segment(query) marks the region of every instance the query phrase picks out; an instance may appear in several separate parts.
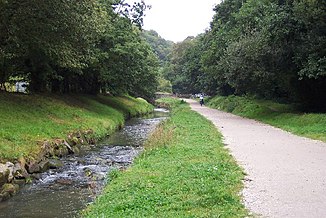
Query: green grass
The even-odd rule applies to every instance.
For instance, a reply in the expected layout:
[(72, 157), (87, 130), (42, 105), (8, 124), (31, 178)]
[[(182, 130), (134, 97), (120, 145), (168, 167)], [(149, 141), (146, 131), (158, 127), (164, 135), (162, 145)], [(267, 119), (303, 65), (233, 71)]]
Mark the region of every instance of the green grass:
[(326, 142), (326, 114), (308, 113), (301, 113), (296, 111), (294, 106), (286, 104), (281, 104), (270, 101), (253, 99), (254, 98), (232, 96), (226, 97), (222, 97), (218, 96), (220, 97), (215, 97), (209, 100), (208, 106), (236, 114), (245, 117), (258, 120), (280, 128), (298, 135), (315, 139), (320, 140)]
[(31, 157), (35, 155), (40, 151), (40, 146), (44, 140), (49, 140), (57, 138), (66, 138), (68, 133), (85, 130), (93, 130), (95, 138), (100, 138), (115, 131), (116, 128), (124, 124), (124, 117), (153, 110), (152, 106), (143, 100), (126, 96), (122, 97), (76, 95), (57, 96), (35, 95), (28, 95), (8, 93), (0, 93), (0, 160), (3, 161), (16, 159), (20, 157)]
[[(242, 188), (243, 173), (229, 153), (223, 146), (220, 133), (216, 129), (213, 124), (198, 114), (190, 110), (188, 105), (179, 101), (179, 106), (173, 109), (172, 117), (166, 122), (159, 126), (146, 143), (144, 153), (138, 157), (132, 166), (124, 171), (115, 171), (109, 175), (110, 181), (102, 195), (82, 213), (84, 217), (246, 217), (248, 214), (241, 202), (239, 193)], [(176, 107), (176, 100), (168, 100)]]
[[(165, 98), (160, 98), (155, 101), (157, 102), (155, 102), (157, 106), (166, 108), (171, 109), (176, 107), (180, 104), (180, 100), (178, 98), (168, 97), (163, 97)], [(181, 103), (186, 103), (183, 101), (181, 101)]]

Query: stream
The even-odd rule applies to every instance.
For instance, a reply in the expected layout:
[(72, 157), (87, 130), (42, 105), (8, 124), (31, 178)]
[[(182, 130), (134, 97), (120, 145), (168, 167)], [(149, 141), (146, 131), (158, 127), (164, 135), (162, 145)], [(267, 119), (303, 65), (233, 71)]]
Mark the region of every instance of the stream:
[(35, 181), (31, 184), (23, 186), (19, 193), (7, 201), (0, 203), (0, 218), (54, 218), (56, 217), (65, 218), (77, 217), (80, 211), (85, 208), (87, 204), (91, 203), (95, 198), (103, 189), (107, 181), (106, 176), (110, 171), (124, 169), (130, 165), (135, 157), (143, 150), (142, 146), (150, 133), (162, 120), (166, 119), (169, 115), (168, 111), (161, 109), (155, 109), (153, 113), (139, 118), (133, 118), (127, 121), (124, 128), (100, 142), (97, 146), (91, 147), (77, 155), (68, 156), (62, 159), (64, 166), (58, 169), (48, 171), (40, 175), (40, 179)]

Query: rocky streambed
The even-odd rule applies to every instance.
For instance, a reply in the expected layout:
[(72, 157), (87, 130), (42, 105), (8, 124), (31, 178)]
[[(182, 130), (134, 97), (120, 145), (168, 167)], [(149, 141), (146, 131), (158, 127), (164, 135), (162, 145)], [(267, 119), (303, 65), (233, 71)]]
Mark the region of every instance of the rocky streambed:
[[(20, 189), (18, 193), (8, 200), (0, 203), (0, 217), (64, 217), (72, 217), (77, 216), (80, 210), (84, 208), (89, 203), (93, 201), (97, 194), (101, 192), (104, 186), (107, 182), (107, 174), (116, 170), (122, 170), (129, 166), (133, 160), (142, 150), (142, 144), (147, 138), (150, 132), (164, 119), (168, 116), (168, 111), (161, 109), (156, 109), (153, 114), (147, 115), (140, 118), (134, 118), (126, 122), (126, 126), (113, 135), (94, 146), (88, 147), (73, 155), (69, 155), (58, 160), (51, 160), (48, 167), (50, 170), (37, 174), (37, 180), (34, 180), (32, 184), (25, 185)], [(13, 192), (17, 191), (16, 187), (8, 187)], [(7, 163), (13, 168), (18, 166)], [(10, 176), (16, 178), (14, 174)]]

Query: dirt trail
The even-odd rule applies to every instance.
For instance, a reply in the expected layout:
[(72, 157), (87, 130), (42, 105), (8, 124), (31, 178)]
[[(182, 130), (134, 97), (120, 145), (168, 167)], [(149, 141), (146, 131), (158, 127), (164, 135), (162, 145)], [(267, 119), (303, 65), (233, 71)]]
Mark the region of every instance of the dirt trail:
[(326, 217), (326, 143), (321, 142), (297, 136), (284, 131), (256, 121), (239, 117), (234, 115), (205, 107), (201, 107), (198, 103), (192, 100), (186, 100), (190, 105), (192, 109), (198, 112), (213, 122), (223, 134), (225, 143), (238, 162), (245, 170), (248, 175), (246, 178), (245, 187), (243, 194), (246, 207), (255, 214), (264, 217), (275, 217), (279, 218), (288, 217), (305, 218), (303, 217), (322, 218)]

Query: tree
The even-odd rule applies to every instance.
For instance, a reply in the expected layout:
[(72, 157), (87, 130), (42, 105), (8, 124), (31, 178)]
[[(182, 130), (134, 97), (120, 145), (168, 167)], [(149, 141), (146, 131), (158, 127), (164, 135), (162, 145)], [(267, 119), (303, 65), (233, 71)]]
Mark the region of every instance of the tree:
[[(270, 99), (301, 103), (306, 109), (322, 111), (326, 109), (326, 103), (324, 94), (326, 90), (326, 24), (326, 2), (321, 0), (311, 0), (307, 1), (301, 0), (225, 0), (215, 7), (215, 14), (211, 23), (211, 29), (195, 41), (189, 40), (177, 45), (172, 52), (171, 61), (166, 74), (171, 81), (174, 89), (180, 92), (189, 92), (189, 90), (204, 90), (212, 94), (228, 95), (233, 94), (241, 95), (248, 94)], [(201, 53), (200, 57), (195, 53)], [(198, 81), (201, 85), (198, 89)]]
[(160, 61), (161, 66), (164, 66), (169, 60), (169, 55), (171, 52), (174, 44), (172, 41), (168, 41), (162, 38), (157, 32), (153, 30), (147, 31), (148, 30), (143, 30), (142, 33), (142, 35), (146, 41), (147, 42), (148, 42), (151, 47), (156, 55), (157, 55)]
[(172, 83), (173, 92), (182, 93), (197, 93), (203, 91), (203, 84), (200, 80), (202, 79), (201, 62), (201, 58), (202, 46), (200, 36), (196, 37), (198, 38), (189, 37), (182, 42), (178, 43), (174, 46), (170, 56), (170, 64), (166, 65), (164, 72), (164, 77)]
[[(141, 38), (139, 29), (141, 25), (144, 12), (148, 7), (144, 2), (136, 2), (133, 6), (127, 5), (123, 1), (109, 0), (99, 0), (45, 1), (37, 0), (25, 1), (9, 0), (0, 2), (1, 15), (0, 30), (4, 32), (0, 37), (0, 83), (6, 82), (16, 74), (30, 82), (30, 92), (55, 92), (64, 93), (75, 92), (96, 94), (101, 90), (105, 92), (110, 91), (115, 94), (132, 93), (148, 97), (157, 83), (156, 78), (157, 70), (156, 59), (149, 47)], [(153, 81), (139, 85), (134, 82), (144, 81)]]
[(93, 42), (93, 36), (97, 31), (97, 4), (94, 0), (71, 1), (67, 2), (57, 1), (39, 1), (41, 0), (21, 1), (12, 0), (7, 3), (5, 10), (6, 14), (4, 24), (10, 27), (10, 33), (5, 40), (10, 40), (14, 46), (10, 48), (11, 52), (24, 63), (24, 68), (19, 67), (23, 74), (28, 76), (30, 80), (30, 89), (33, 91), (45, 91), (47, 88), (52, 77), (56, 77), (54, 67), (81, 69), (85, 63), (88, 55), (87, 53)]
[(299, 83), (296, 90), (298, 98), (304, 103), (305, 109), (313, 109), (319, 111), (326, 110), (325, 91), (326, 93), (326, 2), (321, 0), (310, 0), (312, 1), (295, 0), (293, 3), (293, 16), (297, 23), (299, 30), (297, 34), (297, 42), (294, 53), (294, 61), (298, 69)]
[(204, 48), (202, 59), (202, 66), (203, 70), (206, 75), (205, 78), (208, 92), (212, 94), (218, 93), (224, 95), (233, 94), (235, 90), (231, 86), (226, 80), (224, 73), (224, 67), (218, 63), (225, 58), (223, 57), (229, 43), (235, 38), (237, 38), (239, 33), (235, 27), (235, 19), (234, 15), (239, 11), (242, 5), (246, 1), (238, 0), (226, 0), (214, 7), (215, 14), (211, 23), (211, 29), (207, 31), (204, 37), (203, 37), (205, 49)]

